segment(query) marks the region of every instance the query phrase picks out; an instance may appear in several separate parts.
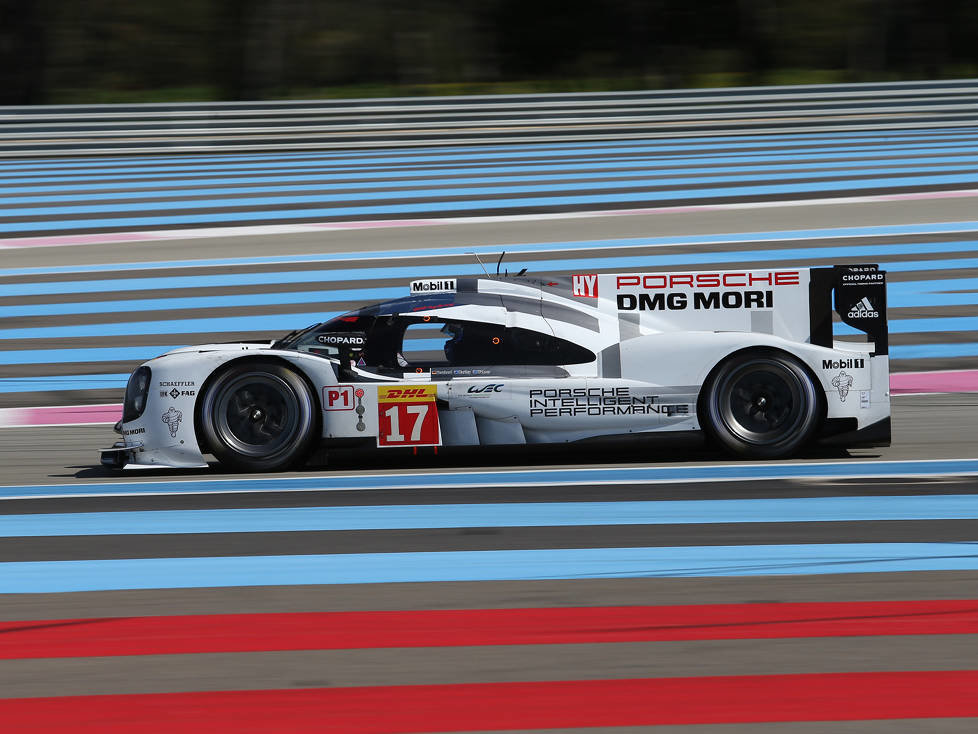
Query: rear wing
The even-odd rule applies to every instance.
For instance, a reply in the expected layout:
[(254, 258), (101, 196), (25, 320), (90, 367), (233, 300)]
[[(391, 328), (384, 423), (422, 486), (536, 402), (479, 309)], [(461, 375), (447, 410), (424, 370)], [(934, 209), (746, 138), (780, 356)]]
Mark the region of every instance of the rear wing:
[(877, 264), (860, 264), (811, 269), (809, 285), (810, 342), (819, 346), (832, 347), (833, 340), (832, 311), (836, 312), (843, 323), (866, 334), (874, 346), (871, 356), (888, 355), (888, 340), (886, 284), (886, 272), (879, 270)]

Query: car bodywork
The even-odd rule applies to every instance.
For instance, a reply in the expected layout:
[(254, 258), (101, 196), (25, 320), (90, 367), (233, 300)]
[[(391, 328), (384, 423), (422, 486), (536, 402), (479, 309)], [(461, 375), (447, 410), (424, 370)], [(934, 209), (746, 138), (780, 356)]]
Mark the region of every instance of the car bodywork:
[[(831, 440), (848, 445), (888, 445), (890, 407), (885, 275), (876, 265), (671, 273), (579, 274), (573, 276), (454, 278), (413, 281), (405, 298), (365, 307), (272, 342), (213, 344), (178, 349), (148, 361), (134, 373), (127, 388), (119, 443), (102, 453), (104, 465), (203, 466), (216, 432), (202, 430), (202, 402), (223, 370), (280, 364), (302, 377), (316, 402), (315, 440), (326, 447), (366, 443), (378, 447), (565, 443), (604, 437), (712, 430), (705, 422), (722, 420), (704, 409), (705, 390), (715, 390), (719, 374), (740, 355), (768, 355), (800, 366), (794, 370), (814, 387), (817, 428), (804, 440)], [(863, 340), (839, 341), (833, 337), (833, 313)], [(740, 377), (731, 390), (750, 388), (749, 379)]]

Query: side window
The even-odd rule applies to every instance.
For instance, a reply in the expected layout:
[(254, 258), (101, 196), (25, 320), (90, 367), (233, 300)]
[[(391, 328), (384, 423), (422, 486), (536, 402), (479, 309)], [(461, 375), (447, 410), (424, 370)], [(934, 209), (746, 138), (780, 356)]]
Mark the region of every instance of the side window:
[(405, 328), (400, 353), (407, 365), (421, 366), (464, 365), (556, 365), (592, 362), (596, 357), (591, 351), (565, 340), (531, 330), (485, 323), (449, 320), (437, 321), (433, 319), (426, 323), (411, 323)]
[(475, 322), (456, 322), (450, 321), (445, 323), (443, 329), (449, 338), (445, 343), (444, 350), (446, 358), (451, 365), (486, 365), (519, 364), (519, 356), (510, 337), (509, 330), (505, 326)]
[(420, 364), (434, 366), (449, 365), (445, 352), (445, 343), (452, 335), (443, 331), (444, 323), (423, 323), (410, 323), (404, 331), (401, 353), (402, 357), (410, 364)]

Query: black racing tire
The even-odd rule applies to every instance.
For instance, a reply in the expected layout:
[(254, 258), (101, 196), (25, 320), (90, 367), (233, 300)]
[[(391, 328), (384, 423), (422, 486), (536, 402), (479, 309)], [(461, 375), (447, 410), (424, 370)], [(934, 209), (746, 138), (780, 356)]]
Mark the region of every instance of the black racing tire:
[(824, 399), (809, 372), (798, 360), (785, 353), (772, 350), (752, 350), (736, 354), (720, 364), (704, 385), (700, 414), (704, 429), (719, 446), (732, 455), (749, 458), (781, 458), (792, 454), (811, 439), (822, 420)]
[(307, 456), (316, 438), (318, 407), (312, 391), (302, 376), (285, 365), (274, 362), (245, 361), (241, 363), (233, 363), (218, 373), (208, 385), (200, 402), (199, 426), (208, 447), (221, 464), (241, 471), (274, 471), (284, 469), (303, 461)]

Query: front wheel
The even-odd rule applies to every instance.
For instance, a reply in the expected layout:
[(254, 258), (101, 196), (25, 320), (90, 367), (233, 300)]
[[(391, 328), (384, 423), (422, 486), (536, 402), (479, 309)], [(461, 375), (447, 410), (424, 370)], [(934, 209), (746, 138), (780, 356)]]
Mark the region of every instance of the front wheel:
[(807, 370), (794, 358), (779, 352), (747, 352), (733, 357), (721, 364), (705, 385), (702, 409), (704, 428), (725, 450), (736, 455), (754, 458), (775, 458), (787, 456), (811, 439), (819, 424), (821, 413), (821, 396)]
[(283, 365), (271, 362), (233, 364), (220, 372), (206, 390), (201, 402), (200, 426), (210, 450), (221, 463), (239, 470), (252, 471), (272, 471), (285, 468), (305, 458), (315, 438), (317, 410), (314, 397), (304, 379), (294, 371)]

